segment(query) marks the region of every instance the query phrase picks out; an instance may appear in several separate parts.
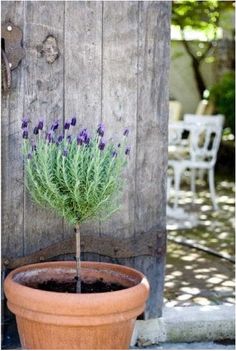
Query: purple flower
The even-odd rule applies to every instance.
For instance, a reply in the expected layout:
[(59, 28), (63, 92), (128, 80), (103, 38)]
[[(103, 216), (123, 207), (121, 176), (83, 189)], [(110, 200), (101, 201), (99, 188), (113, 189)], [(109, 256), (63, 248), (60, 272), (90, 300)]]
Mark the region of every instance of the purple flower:
[(68, 135), (67, 138), (67, 142), (70, 143), (72, 142), (72, 138), (71, 135)]
[(100, 123), (98, 126), (97, 132), (99, 136), (103, 137), (104, 135), (105, 127), (103, 123)]
[(101, 138), (99, 145), (100, 146), (98, 146), (101, 151), (104, 150), (106, 144), (105, 143)]
[(36, 148), (36, 144), (32, 144), (32, 151), (36, 151), (37, 147)]
[(69, 130), (70, 126), (70, 122), (68, 121), (66, 121), (64, 125), (64, 129), (67, 130)]
[(22, 119), (22, 122), (21, 129), (27, 128), (28, 126), (29, 119), (25, 117)]
[(74, 126), (76, 125), (76, 117), (73, 117), (71, 120), (71, 125)]
[(68, 156), (68, 152), (65, 148), (63, 151), (63, 157), (67, 157)]
[(25, 127), (23, 131), (22, 137), (24, 138), (22, 139), (28, 139), (28, 129)]
[(81, 131), (77, 138), (77, 143), (78, 145), (82, 145), (83, 143), (87, 145), (88, 145), (90, 141), (89, 132), (88, 134), (87, 129), (85, 129), (81, 130)]
[(125, 154), (127, 155), (131, 154), (130, 153), (131, 148), (129, 147), (127, 147), (125, 151)]
[(58, 138), (57, 142), (59, 143), (62, 142), (63, 138), (63, 136), (61, 134)]
[(85, 141), (85, 139), (84, 135), (81, 135), (77, 136), (77, 143), (78, 145), (82, 145)]
[(121, 145), (119, 142), (117, 146), (119, 149)]
[(126, 128), (124, 131), (123, 135), (126, 136), (128, 136), (129, 132), (129, 129)]
[(112, 157), (117, 157), (117, 152), (115, 151), (112, 152)]
[(57, 121), (56, 121), (52, 124), (51, 129), (52, 130), (54, 131), (58, 129), (59, 125), (58, 119)]
[(41, 120), (39, 120), (38, 126), (38, 130), (42, 130), (43, 128), (44, 122), (41, 118)]
[(54, 134), (52, 130), (50, 130), (46, 135), (46, 139), (47, 139), (49, 143), (53, 142), (53, 136)]
[(39, 132), (38, 126), (36, 126), (33, 131), (33, 134), (37, 135)]
[(30, 151), (27, 156), (27, 159), (32, 159), (32, 153)]

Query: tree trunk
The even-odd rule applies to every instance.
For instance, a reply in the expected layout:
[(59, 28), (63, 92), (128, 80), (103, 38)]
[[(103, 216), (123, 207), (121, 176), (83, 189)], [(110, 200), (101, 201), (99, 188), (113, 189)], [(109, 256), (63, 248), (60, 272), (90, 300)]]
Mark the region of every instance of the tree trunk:
[(79, 224), (75, 226), (76, 244), (76, 291), (77, 293), (81, 293), (81, 262), (80, 258), (81, 254), (80, 243), (80, 231)]
[(206, 89), (206, 86), (202, 76), (202, 74), (200, 70), (200, 65), (201, 61), (194, 59), (196, 58), (191, 57), (192, 61), (192, 65), (194, 72), (194, 74), (197, 86), (198, 92), (200, 96), (200, 100), (201, 99), (203, 98), (203, 94)]

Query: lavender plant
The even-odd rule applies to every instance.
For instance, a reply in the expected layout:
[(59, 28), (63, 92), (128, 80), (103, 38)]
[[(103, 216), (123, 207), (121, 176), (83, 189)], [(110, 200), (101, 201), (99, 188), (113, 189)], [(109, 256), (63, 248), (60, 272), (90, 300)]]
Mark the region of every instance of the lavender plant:
[(76, 238), (77, 293), (81, 291), (80, 267), (80, 224), (91, 219), (105, 220), (119, 209), (119, 201), (123, 185), (122, 173), (127, 163), (127, 156), (131, 152), (127, 144), (128, 128), (123, 133), (123, 139), (120, 143), (116, 143), (111, 139), (106, 142), (104, 137), (105, 133), (105, 126), (101, 122), (95, 133), (91, 136), (87, 129), (83, 129), (76, 133), (76, 118), (75, 117), (65, 122), (62, 136), (58, 134), (59, 121), (55, 121), (49, 130), (45, 130), (43, 120), (39, 121), (37, 125), (33, 127), (33, 132), (31, 138), (29, 134), (30, 124), (28, 118), (23, 118), (22, 123), (23, 151), (25, 158), (26, 186), (35, 202), (44, 207), (51, 208), (68, 222), (75, 226)]

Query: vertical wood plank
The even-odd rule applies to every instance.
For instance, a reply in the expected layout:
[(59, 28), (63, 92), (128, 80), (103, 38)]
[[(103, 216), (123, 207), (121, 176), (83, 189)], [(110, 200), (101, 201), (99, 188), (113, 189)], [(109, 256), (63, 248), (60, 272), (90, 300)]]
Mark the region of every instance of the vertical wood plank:
[[(161, 2), (139, 2), (139, 35), (138, 48), (139, 52), (138, 95), (137, 149), (136, 166), (136, 190), (135, 213), (135, 233), (146, 232), (151, 228), (155, 227), (159, 228), (162, 234), (158, 241), (160, 245), (164, 245), (166, 240), (166, 183), (168, 139), (168, 103), (169, 99), (168, 90), (169, 56), (170, 30), (170, 15), (171, 3), (166, 1)], [(161, 258), (151, 257), (139, 257), (135, 258), (135, 266), (146, 274), (151, 284), (151, 295), (149, 299), (146, 311), (145, 318), (153, 318), (161, 315), (163, 299), (164, 276), (165, 266), (165, 253), (163, 250)]]
[[(30, 1), (25, 2), (26, 10), (25, 20), (26, 24), (25, 43), (26, 51), (24, 77), (25, 83), (25, 115), (29, 117), (33, 128), (40, 117), (44, 118), (48, 129), (54, 120), (59, 119), (63, 124), (63, 86), (64, 62), (63, 58), (64, 52), (64, 2), (51, 1), (49, 2), (39, 1), (37, 2)], [(25, 201), (25, 254), (35, 251), (63, 238), (63, 220), (59, 218), (51, 211), (47, 209), (42, 209), (31, 201), (30, 195), (26, 192)], [(58, 56), (53, 62), (48, 63), (46, 55), (42, 54), (43, 44), (49, 35), (53, 36), (56, 41), (56, 45), (59, 51)]]
[[(88, 130), (94, 131), (101, 120), (101, 68), (102, 46), (102, 2), (69, 2), (65, 2), (65, 97), (65, 118), (73, 116), (77, 116), (78, 122), (76, 129), (77, 133), (80, 128), (88, 128)], [(81, 224), (81, 232), (82, 236), (88, 233), (94, 233), (94, 235), (99, 235), (99, 224), (91, 222), (88, 224)], [(86, 255), (85, 259), (95, 260), (99, 260), (99, 256), (95, 254)], [(72, 228), (65, 224), (65, 231), (72, 234)]]
[(132, 236), (134, 232), (134, 211), (135, 189), (135, 161), (136, 139), (137, 75), (137, 45), (138, 23), (138, 2), (104, 2), (103, 29), (103, 90), (102, 109), (103, 121), (107, 129), (105, 139), (114, 138), (117, 142), (123, 138), (123, 132), (126, 127), (130, 129), (129, 140), (131, 148), (131, 155), (129, 159), (128, 166), (124, 174), (125, 185), (123, 195), (121, 201), (121, 209), (106, 222), (101, 224), (101, 232), (105, 234), (111, 234), (115, 236), (124, 237)]
[[(23, 99), (24, 95), (23, 78), (23, 71), (24, 59), (19, 67), (12, 72), (12, 86), (9, 95), (2, 95), (2, 104), (1, 108), (2, 114), (2, 122), (1, 126), (2, 134), (2, 209), (2, 254), (12, 257), (22, 256), (24, 251), (23, 233), (24, 235), (23, 224), (24, 217), (23, 210), (24, 195), (23, 178), (23, 164), (21, 154), (21, 120), (23, 113)], [(2, 23), (9, 20), (15, 25), (20, 27), (24, 33), (24, 3), (21, 1), (15, 2), (3, 1), (1, 4), (1, 15)]]

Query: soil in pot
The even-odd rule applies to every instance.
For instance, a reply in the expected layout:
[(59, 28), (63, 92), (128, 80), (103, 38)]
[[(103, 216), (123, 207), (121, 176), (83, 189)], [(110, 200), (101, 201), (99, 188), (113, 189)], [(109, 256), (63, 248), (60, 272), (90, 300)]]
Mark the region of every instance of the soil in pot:
[[(66, 293), (76, 293), (76, 278), (72, 281), (68, 281), (66, 282), (54, 280), (53, 279), (51, 280), (34, 284), (25, 284), (25, 286), (45, 291), (57, 292)], [(116, 291), (125, 289), (126, 287), (120, 284), (116, 283), (114, 283), (104, 282), (102, 278), (93, 282), (81, 282), (81, 293), (100, 293)]]

